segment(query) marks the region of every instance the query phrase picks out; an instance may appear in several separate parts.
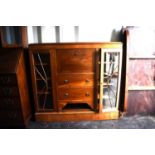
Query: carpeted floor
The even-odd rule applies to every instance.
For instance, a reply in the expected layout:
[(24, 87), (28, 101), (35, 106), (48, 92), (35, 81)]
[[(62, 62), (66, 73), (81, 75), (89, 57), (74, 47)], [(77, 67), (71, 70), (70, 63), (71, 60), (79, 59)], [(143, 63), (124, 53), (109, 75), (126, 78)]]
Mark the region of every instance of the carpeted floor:
[(155, 117), (151, 116), (134, 116), (130, 117), (123, 117), (117, 120), (99, 121), (89, 121), (71, 122), (49, 122), (51, 123), (43, 122), (33, 122), (31, 121), (28, 126), (28, 129), (155, 129)]

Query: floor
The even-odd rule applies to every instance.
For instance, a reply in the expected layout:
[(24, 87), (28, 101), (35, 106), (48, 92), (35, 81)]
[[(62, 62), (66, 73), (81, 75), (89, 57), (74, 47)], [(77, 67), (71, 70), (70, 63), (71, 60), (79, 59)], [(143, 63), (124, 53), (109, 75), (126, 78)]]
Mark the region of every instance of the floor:
[(28, 129), (155, 129), (155, 116), (141, 116), (135, 115), (137, 116), (127, 117), (123, 117), (118, 120), (99, 121), (89, 121), (71, 122), (49, 122), (51, 123), (43, 122), (33, 122), (31, 121), (28, 126)]

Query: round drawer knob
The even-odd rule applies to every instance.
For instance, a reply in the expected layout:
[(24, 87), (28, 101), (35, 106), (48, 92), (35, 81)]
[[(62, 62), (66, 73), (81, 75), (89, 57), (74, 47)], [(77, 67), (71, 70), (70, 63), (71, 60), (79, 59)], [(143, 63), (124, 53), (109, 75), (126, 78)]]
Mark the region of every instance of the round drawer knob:
[(78, 56), (79, 54), (79, 50), (75, 50), (74, 52), (74, 56)]
[(68, 83), (70, 81), (68, 80), (64, 80), (64, 83)]
[(91, 81), (88, 79), (86, 79), (85, 82), (88, 83)]
[(67, 93), (64, 94), (65, 98), (66, 97), (70, 95)]
[(87, 97), (90, 96), (89, 92), (85, 92), (87, 93), (85, 94)]

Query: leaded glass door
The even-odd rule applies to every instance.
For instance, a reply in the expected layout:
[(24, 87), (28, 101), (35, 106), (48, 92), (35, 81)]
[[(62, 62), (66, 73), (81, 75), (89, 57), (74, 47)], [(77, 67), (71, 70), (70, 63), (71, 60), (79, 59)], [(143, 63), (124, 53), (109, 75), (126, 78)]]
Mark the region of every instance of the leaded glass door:
[(101, 53), (100, 60), (101, 58), (100, 65), (100, 84), (99, 82), (100, 90), (100, 95), (99, 100), (100, 108), (100, 112), (113, 111), (118, 111), (119, 103), (120, 86), (121, 76), (122, 57), (122, 49), (101, 49)]
[(51, 58), (51, 54), (50, 50), (38, 50), (40, 51), (35, 50), (34, 52), (33, 50), (33, 57), (32, 55), (33, 61), (33, 68), (34, 66), (33, 75), (35, 80), (34, 82), (35, 94), (36, 110), (39, 111), (52, 111), (54, 110), (53, 97), (53, 93), (52, 78), (52, 74), (51, 63), (52, 59)]

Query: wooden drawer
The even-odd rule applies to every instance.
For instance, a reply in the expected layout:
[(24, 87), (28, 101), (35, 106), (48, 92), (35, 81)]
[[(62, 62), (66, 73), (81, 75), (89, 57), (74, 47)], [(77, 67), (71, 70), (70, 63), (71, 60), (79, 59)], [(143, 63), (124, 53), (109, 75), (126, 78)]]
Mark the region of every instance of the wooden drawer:
[(0, 86), (16, 86), (17, 84), (17, 80), (15, 75), (0, 75)]
[(94, 86), (94, 74), (58, 74), (58, 87), (67, 87), (65, 86), (70, 87), (82, 87), (80, 86), (88, 87), (86, 86), (90, 87)]
[(20, 102), (18, 98), (2, 98), (0, 104), (0, 109), (19, 109), (20, 107)]
[(82, 101), (89, 100), (93, 100), (94, 96), (93, 92), (94, 90), (94, 88), (87, 88), (81, 87), (83, 88), (58, 88), (58, 94), (59, 100), (73, 100)]
[(95, 49), (57, 49), (56, 52), (57, 70), (58, 73), (90, 73), (94, 72), (95, 53)]
[(17, 87), (0, 87), (0, 96), (3, 97), (19, 97), (19, 92)]

